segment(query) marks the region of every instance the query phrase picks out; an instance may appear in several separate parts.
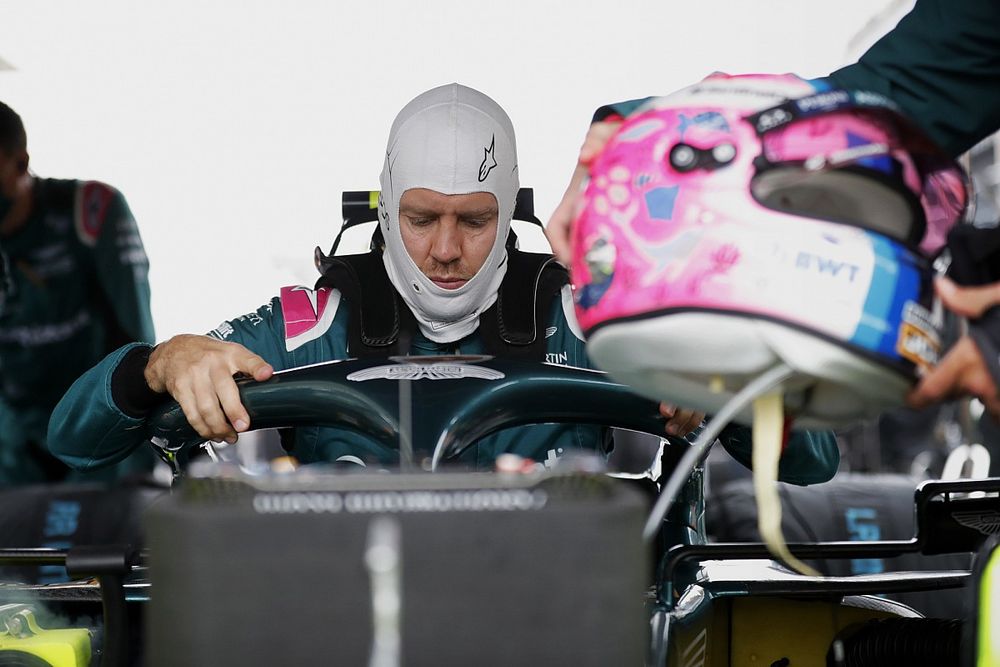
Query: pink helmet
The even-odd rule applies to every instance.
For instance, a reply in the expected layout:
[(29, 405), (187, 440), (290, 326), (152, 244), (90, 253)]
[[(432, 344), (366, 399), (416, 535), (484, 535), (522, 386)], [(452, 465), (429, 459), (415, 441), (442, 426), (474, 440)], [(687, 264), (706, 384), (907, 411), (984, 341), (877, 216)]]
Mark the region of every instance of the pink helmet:
[(712, 76), (696, 85), (648, 103), (627, 120), (593, 164), (584, 207), (574, 227), (572, 268), (578, 320), (588, 337), (588, 352), (597, 365), (648, 396), (714, 412), (751, 378), (782, 360), (798, 372), (786, 404), (804, 426), (833, 424), (869, 415), (899, 403), (919, 370), (936, 362), (941, 316), (934, 303), (928, 254), (941, 248), (946, 232), (963, 213), (968, 199), (964, 173), (878, 94), (824, 89), (792, 75)]

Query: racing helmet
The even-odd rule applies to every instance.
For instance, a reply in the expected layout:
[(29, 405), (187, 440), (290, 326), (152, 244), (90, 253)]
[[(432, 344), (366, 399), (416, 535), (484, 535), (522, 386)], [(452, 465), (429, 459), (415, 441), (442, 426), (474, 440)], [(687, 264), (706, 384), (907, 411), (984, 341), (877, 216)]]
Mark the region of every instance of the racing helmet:
[[(577, 317), (588, 339), (588, 354), (601, 369), (646, 395), (714, 413), (753, 378), (782, 362), (796, 372), (785, 384), (785, 408), (801, 427), (821, 428), (868, 416), (900, 403), (919, 372), (937, 361), (943, 314), (934, 300), (931, 257), (943, 244), (946, 232), (963, 214), (968, 199), (964, 173), (880, 95), (827, 88), (791, 75), (714, 76), (672, 95), (651, 100), (629, 117), (593, 164), (581, 212), (574, 227), (572, 268)], [(749, 411), (736, 418), (748, 423)]]

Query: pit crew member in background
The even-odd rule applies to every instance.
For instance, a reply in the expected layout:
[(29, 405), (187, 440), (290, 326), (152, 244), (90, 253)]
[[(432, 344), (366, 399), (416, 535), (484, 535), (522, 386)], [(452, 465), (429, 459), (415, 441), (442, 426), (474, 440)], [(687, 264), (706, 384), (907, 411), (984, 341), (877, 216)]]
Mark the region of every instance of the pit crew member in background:
[(46, 446), (46, 430), (51, 411), (74, 380), (108, 353), (131, 341), (152, 342), (154, 337), (150, 308), (150, 289), (147, 279), (148, 263), (136, 224), (122, 193), (101, 182), (39, 178), (30, 171), (26, 134), (20, 115), (0, 101), (0, 243), (6, 274), (0, 310), (0, 486), (65, 480), (110, 480), (117, 476), (148, 469), (154, 461), (151, 456), (136, 457), (120, 467), (85, 475), (72, 471), (50, 454)]

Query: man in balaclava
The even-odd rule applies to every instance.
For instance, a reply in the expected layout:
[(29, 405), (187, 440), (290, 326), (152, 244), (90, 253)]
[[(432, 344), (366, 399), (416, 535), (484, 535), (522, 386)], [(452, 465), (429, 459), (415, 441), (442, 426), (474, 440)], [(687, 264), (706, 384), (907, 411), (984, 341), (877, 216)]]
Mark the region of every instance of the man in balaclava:
[[(380, 229), (385, 240), (384, 265), (390, 280), (419, 323), (420, 331), (434, 342), (451, 342), (465, 337), (477, 328), (479, 315), (494, 303), (507, 270), (506, 242), (519, 186), (516, 147), (513, 128), (507, 114), (492, 99), (470, 88), (454, 84), (433, 89), (417, 97), (401, 110), (391, 127), (381, 179), (381, 196), (379, 202)], [(428, 189), (447, 196), (487, 193), (493, 197), (497, 213), (495, 232), (484, 261), (470, 280), (453, 288), (443, 287), (433, 281), (408, 253), (403, 237), (410, 220), (400, 218), (400, 202), (410, 189)]]
[[(30, 172), (26, 133), (20, 115), (0, 101), (0, 368), (0, 488), (20, 484), (82, 479), (49, 454), (45, 444), (49, 414), (73, 381), (107, 354), (130, 341), (154, 341), (149, 299), (148, 264), (136, 224), (121, 192), (100, 182), (41, 178)], [(96, 481), (153, 467), (152, 456), (121, 469), (83, 478)]]
[[(232, 378), (238, 372), (264, 381), (276, 370), (353, 357), (388, 357), (396, 355), (495, 354), (583, 367), (589, 364), (576, 326), (565, 271), (548, 256), (517, 251), (508, 233), (519, 186), (514, 131), (507, 115), (489, 96), (453, 83), (429, 91), (407, 103), (392, 125), (381, 179), (380, 224), (370, 253), (318, 258), (322, 276), (314, 289), (301, 286), (286, 287), (258, 311), (223, 323), (208, 336), (181, 335), (157, 346), (129, 345), (113, 353), (81, 379), (59, 404), (51, 423), (53, 452), (72, 466), (87, 468), (121, 459), (141, 444), (143, 418), (168, 393), (180, 403), (188, 420), (204, 438), (232, 441), (251, 424)], [(499, 453), (510, 452), (550, 465), (569, 449), (606, 450), (609, 440), (606, 428), (578, 425), (539, 425), (509, 429), (484, 439), (465, 453), (464, 462), (488, 470)], [(299, 428), (290, 450), (299, 460), (381, 465), (396, 462), (399, 453), (361, 436), (337, 428)], [(675, 428), (687, 434), (701, 418), (680, 410)]]

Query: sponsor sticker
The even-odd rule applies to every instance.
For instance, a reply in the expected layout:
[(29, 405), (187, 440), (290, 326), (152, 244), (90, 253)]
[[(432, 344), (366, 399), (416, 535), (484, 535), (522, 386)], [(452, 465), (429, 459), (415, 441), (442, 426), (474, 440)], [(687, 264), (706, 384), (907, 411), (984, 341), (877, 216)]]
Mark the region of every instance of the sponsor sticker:
[(84, 182), (78, 190), (76, 196), (76, 222), (79, 239), (86, 245), (93, 246), (99, 237), (105, 223), (110, 205), (116, 192), (105, 184), (98, 182)]
[(340, 514), (470, 512), (489, 511), (528, 511), (543, 509), (549, 500), (544, 490), (510, 489), (474, 489), (470, 490), (422, 491), (379, 491), (342, 493), (328, 492), (258, 493), (252, 500), (254, 510), (261, 514)]
[(376, 366), (351, 373), (347, 377), (348, 381), (360, 382), (383, 379), (388, 380), (435, 380), (480, 379), (493, 381), (505, 378), (505, 374), (494, 369), (467, 363), (463, 360), (453, 358), (445, 361), (426, 361), (407, 358), (407, 362)]
[(910, 301), (905, 306), (897, 340), (896, 350), (899, 355), (913, 363), (923, 371), (929, 370), (939, 359), (941, 348), (940, 341), (932, 314), (920, 304)]

